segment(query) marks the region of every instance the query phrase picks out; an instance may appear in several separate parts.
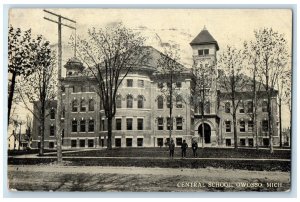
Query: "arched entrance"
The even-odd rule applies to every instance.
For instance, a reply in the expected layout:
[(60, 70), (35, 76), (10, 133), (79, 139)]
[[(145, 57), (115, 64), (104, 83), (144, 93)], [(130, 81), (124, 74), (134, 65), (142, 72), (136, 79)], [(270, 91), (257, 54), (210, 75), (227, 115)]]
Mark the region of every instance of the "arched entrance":
[[(209, 124), (205, 123), (204, 123), (204, 141), (206, 144), (211, 143), (211, 128)], [(198, 126), (198, 135), (199, 133), (201, 140), (202, 138), (202, 126), (203, 124), (200, 124), (199, 128)]]

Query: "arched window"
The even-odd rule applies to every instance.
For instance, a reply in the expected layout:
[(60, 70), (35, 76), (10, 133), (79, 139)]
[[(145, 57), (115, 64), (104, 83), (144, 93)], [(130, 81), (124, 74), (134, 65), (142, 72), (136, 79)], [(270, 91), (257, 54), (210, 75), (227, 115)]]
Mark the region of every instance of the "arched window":
[(75, 119), (76, 120), (72, 120), (72, 132), (77, 132), (77, 120)]
[(141, 95), (139, 95), (138, 98), (138, 108), (144, 108), (144, 97)]
[(86, 101), (83, 99), (82, 101), (81, 99), (80, 106), (80, 110), (81, 112), (85, 112), (87, 107), (86, 105), (87, 105)]
[(179, 94), (176, 98), (176, 107), (178, 108), (182, 108), (182, 98)]
[(159, 109), (163, 109), (163, 98), (164, 97), (160, 96), (157, 98), (157, 102), (158, 106), (157, 104), (158, 108)]
[(128, 95), (126, 100), (127, 102), (127, 108), (133, 108), (133, 99), (132, 95)]
[(78, 101), (76, 99), (72, 101), (72, 112), (77, 112), (78, 110)]
[(267, 105), (268, 105), (267, 101), (263, 101), (262, 104), (262, 110), (263, 112), (267, 112), (268, 108), (267, 110)]
[(80, 132), (85, 132), (86, 130), (86, 120), (80, 120)]
[(225, 104), (225, 113), (230, 113), (231, 109), (230, 111), (230, 104), (231, 103), (227, 102)]
[(170, 104), (171, 100), (170, 96), (167, 96), (167, 108), (170, 108)]
[(205, 106), (204, 107), (205, 113), (210, 114), (210, 103), (208, 100), (206, 103), (205, 101)]
[(88, 106), (89, 110), (90, 111), (94, 111), (95, 106), (94, 108), (95, 105), (95, 101), (92, 99), (89, 100), (89, 106), (88, 104), (89, 108)]
[(116, 98), (116, 108), (121, 108), (122, 106), (122, 100), (121, 95), (117, 95)]
[(55, 109), (53, 108), (51, 108), (50, 113), (50, 119), (55, 119)]
[(92, 118), (90, 121), (89, 119), (88, 132), (94, 132), (94, 121)]

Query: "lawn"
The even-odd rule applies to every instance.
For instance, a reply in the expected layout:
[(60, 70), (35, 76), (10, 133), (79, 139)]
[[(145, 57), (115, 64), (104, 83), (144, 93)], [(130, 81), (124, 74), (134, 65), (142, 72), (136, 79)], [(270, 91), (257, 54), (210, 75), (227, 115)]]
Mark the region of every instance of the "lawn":
[[(197, 152), (199, 158), (244, 158), (248, 159), (252, 158), (257, 159), (291, 159), (291, 154), (290, 150), (275, 150), (273, 154), (270, 154), (269, 150), (263, 149), (258, 150), (245, 148), (240, 148), (236, 150), (231, 148), (199, 148)], [(95, 157), (154, 157), (152, 158), (159, 157), (168, 157), (169, 153), (167, 146), (160, 148), (114, 148), (111, 150), (104, 149), (94, 150), (80, 151), (72, 153), (66, 153), (62, 156)], [(181, 157), (181, 151), (180, 147), (175, 149), (174, 157)], [(187, 153), (187, 157), (193, 157), (192, 150), (191, 148), (188, 148)], [(50, 154), (48, 155), (56, 156), (56, 154)]]

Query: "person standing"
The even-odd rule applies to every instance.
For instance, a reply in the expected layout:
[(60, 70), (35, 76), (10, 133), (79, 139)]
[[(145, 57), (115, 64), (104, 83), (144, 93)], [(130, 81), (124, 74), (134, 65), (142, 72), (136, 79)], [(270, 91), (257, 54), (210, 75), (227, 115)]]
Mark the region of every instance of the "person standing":
[(182, 158), (186, 158), (186, 150), (188, 147), (188, 146), (185, 140), (183, 140), (183, 142), (181, 146), (182, 154)]
[(174, 155), (175, 144), (174, 143), (173, 139), (171, 139), (169, 146), (169, 151), (170, 153), (169, 154), (171, 159), (173, 159)]
[(197, 157), (197, 152), (198, 144), (196, 140), (193, 140), (192, 144), (193, 156), (193, 157)]

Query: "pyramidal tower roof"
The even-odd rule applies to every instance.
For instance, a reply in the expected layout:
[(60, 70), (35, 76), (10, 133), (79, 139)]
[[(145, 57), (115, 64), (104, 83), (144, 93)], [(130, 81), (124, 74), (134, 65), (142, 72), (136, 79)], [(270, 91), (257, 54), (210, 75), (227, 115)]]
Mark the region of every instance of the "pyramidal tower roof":
[(205, 26), (204, 27), (200, 33), (194, 38), (190, 44), (191, 46), (196, 45), (215, 44), (216, 45), (216, 49), (219, 50), (219, 47), (217, 42), (208, 31)]

